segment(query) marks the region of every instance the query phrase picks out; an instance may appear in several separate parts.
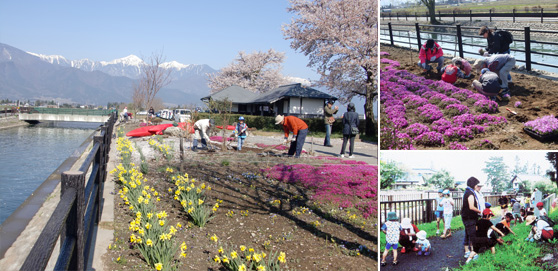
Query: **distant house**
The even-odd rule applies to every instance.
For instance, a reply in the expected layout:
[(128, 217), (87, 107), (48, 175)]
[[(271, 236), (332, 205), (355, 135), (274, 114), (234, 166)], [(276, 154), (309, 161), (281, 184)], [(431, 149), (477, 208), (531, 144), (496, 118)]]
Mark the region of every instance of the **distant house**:
[(408, 188), (412, 186), (420, 186), (425, 184), (427, 179), (431, 178), (437, 171), (433, 169), (429, 168), (412, 168), (402, 179), (396, 180), (392, 187), (395, 189), (404, 189)]
[(326, 100), (338, 100), (333, 96), (312, 88), (303, 86), (299, 83), (296, 84), (284, 85), (274, 89), (265, 93), (255, 93), (238, 86), (231, 86), (213, 94), (202, 98), (202, 101), (207, 102), (210, 100), (221, 100), (228, 98), (233, 104), (232, 112), (244, 114), (274, 116), (278, 114), (283, 115), (292, 115), (300, 117), (319, 117), (323, 116), (323, 110)]

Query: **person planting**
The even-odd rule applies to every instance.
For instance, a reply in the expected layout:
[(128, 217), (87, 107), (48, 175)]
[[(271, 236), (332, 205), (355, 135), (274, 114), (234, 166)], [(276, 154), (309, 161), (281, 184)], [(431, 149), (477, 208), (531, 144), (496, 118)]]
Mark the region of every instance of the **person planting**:
[(516, 235), (511, 228), (511, 219), (512, 221), (514, 217), (513, 217), (512, 213), (507, 213), (503, 219), (498, 223), (494, 226), (497, 228), (505, 235), (511, 233), (515, 235)]
[(286, 116), (278, 115), (275, 119), (275, 125), (282, 125), (285, 135), (284, 140), (284, 144), (288, 144), (288, 137), (290, 132), (293, 133), (290, 146), (288, 153), (289, 157), (294, 155), (295, 158), (299, 158), (302, 151), (303, 146), (305, 142), (305, 139), (308, 133), (308, 125), (302, 120), (294, 116)]
[(466, 78), (462, 71), (463, 67), (462, 61), (458, 60), (454, 62), (445, 66), (441, 69), (442, 74), (441, 79), (442, 77), (442, 81), (452, 84), (456, 83), (458, 77), (462, 78)]
[[(493, 224), (490, 220), (494, 215), (490, 209), (485, 209), (483, 212), (483, 217), (476, 224), (476, 233), (473, 239), (473, 250), (470, 254), (466, 261), (466, 264), (470, 262), (473, 259), (477, 259), (481, 248), (490, 248), (492, 254), (495, 254), (495, 243), (503, 243), (503, 240), (497, 236), (494, 232), (496, 232), (502, 236), (505, 235), (497, 228)], [(489, 229), (493, 230), (492, 235), (491, 233), (490, 238), (488, 234)]]
[(210, 140), (208, 135), (212, 128), (215, 127), (215, 123), (213, 119), (203, 119), (196, 121), (194, 124), (194, 137), (192, 145), (192, 151), (196, 152), (198, 148), (198, 140), (202, 139), (200, 140), (202, 145), (201, 149), (207, 149), (207, 144)]
[(403, 218), (401, 224), (401, 228), (402, 228), (400, 233), (399, 242), (403, 247), (402, 248), (401, 253), (405, 253), (412, 250), (413, 251), (419, 251), (416, 247), (416, 243), (417, 237), (416, 235), (419, 231), (418, 227), (414, 224), (412, 222), (411, 218)]
[(442, 47), (436, 43), (433, 39), (428, 39), (426, 43), (422, 45), (419, 54), (419, 60), (418, 65), (427, 72), (433, 68), (428, 63), (437, 63), (437, 70), (439, 74), (444, 63), (444, 59)]
[(481, 75), (478, 80), (473, 81), (472, 85), (479, 93), (484, 95), (490, 99), (494, 101), (496, 100), (496, 96), (498, 96), (501, 89), (502, 82), (497, 73), (493, 72), (486, 68), (481, 70)]
[(515, 57), (508, 54), (497, 54), (492, 56), (481, 59), (476, 60), (473, 66), (477, 71), (481, 71), (483, 68), (487, 68), (491, 71), (498, 74), (499, 77), (502, 82), (500, 87), (503, 89), (502, 94), (502, 99), (508, 101), (511, 95), (508, 84), (510, 72), (514, 66), (516, 61)]
[(526, 219), (526, 225), (532, 225), (531, 231), (525, 241), (531, 241), (529, 242), (540, 241), (548, 241), (552, 239), (554, 234), (553, 229), (548, 222), (542, 219), (538, 219), (533, 215), (529, 215)]

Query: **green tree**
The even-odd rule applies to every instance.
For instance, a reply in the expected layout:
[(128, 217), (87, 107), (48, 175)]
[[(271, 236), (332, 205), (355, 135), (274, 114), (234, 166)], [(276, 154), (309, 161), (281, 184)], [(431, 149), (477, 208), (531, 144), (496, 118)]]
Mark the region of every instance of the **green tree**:
[(547, 171), (547, 174), (553, 183), (558, 187), (558, 152), (548, 152), (546, 155), (546, 159), (551, 163), (554, 170), (552, 171)]
[(485, 161), (485, 168), (482, 168), (483, 172), (487, 173), (487, 181), (492, 187), (495, 192), (501, 192), (509, 188), (511, 185), (509, 181), (510, 179), (508, 171), (508, 167), (503, 161), (503, 157), (490, 157), (488, 161)]
[(381, 166), (381, 178), (380, 176), (381, 182), (381, 189), (390, 189), (394, 182), (399, 179), (403, 178), (405, 175), (405, 171), (398, 167), (398, 166), (394, 161), (390, 161), (386, 162), (382, 161), (380, 162)]
[(453, 188), (455, 185), (455, 179), (447, 170), (443, 169), (444, 170), (439, 171), (434, 174), (428, 179), (427, 178), (426, 183), (433, 186), (437, 188)]

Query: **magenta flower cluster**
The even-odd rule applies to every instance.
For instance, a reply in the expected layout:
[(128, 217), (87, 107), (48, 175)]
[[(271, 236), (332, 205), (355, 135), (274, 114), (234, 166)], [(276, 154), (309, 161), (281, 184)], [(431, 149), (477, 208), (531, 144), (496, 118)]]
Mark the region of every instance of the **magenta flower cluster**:
[(362, 211), (365, 217), (375, 214), (377, 210), (377, 193), (378, 171), (377, 166), (369, 165), (363, 162), (351, 162), (343, 164), (325, 164), (321, 166), (315, 166), (304, 164), (287, 165), (281, 164), (262, 170), (266, 176), (283, 182), (300, 185), (313, 191), (312, 200), (332, 202), (344, 208), (354, 207)]
[(380, 74), (381, 127), (382, 126), (380, 138), (385, 135), (389, 140), (381, 140), (381, 149), (414, 149), (414, 145), (435, 146), (445, 146), (451, 149), (467, 149), (467, 147), (457, 142), (467, 142), (491, 129), (496, 126), (501, 126), (507, 124), (506, 118), (490, 115), (499, 112), (498, 104), (490, 100), (483, 95), (467, 89), (462, 89), (446, 82), (427, 79), (416, 75), (406, 70), (399, 70), (399, 62), (384, 57), (381, 61), (383, 65)]
[(543, 136), (552, 135), (558, 135), (558, 119), (553, 115), (549, 115), (530, 121), (529, 121), (524, 124), (526, 128), (527, 128)]

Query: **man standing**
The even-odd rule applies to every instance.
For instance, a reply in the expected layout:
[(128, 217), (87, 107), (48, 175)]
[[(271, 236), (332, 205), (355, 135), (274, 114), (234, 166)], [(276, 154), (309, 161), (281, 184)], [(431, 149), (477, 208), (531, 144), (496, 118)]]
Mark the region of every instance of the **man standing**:
[(294, 116), (286, 116), (278, 115), (275, 119), (275, 125), (282, 125), (285, 134), (284, 141), (285, 145), (288, 141), (289, 132), (293, 132), (291, 143), (288, 153), (289, 156), (295, 155), (294, 158), (299, 158), (304, 144), (305, 143), (305, 139), (308, 133), (308, 125), (302, 120)]
[(338, 112), (338, 106), (332, 107), (334, 102), (334, 100), (328, 100), (327, 103), (324, 108), (324, 119), (326, 131), (325, 139), (324, 142), (324, 146), (331, 147), (333, 147), (330, 142), (330, 137), (332, 128), (332, 124), (335, 122), (335, 118), (332, 116)]
[(213, 127), (215, 127), (215, 123), (213, 119), (203, 119), (196, 121), (194, 124), (194, 138), (192, 147), (192, 151), (197, 151), (198, 140), (202, 139), (201, 140), (202, 148), (200, 149), (207, 149), (207, 143), (210, 140), (208, 134)]

